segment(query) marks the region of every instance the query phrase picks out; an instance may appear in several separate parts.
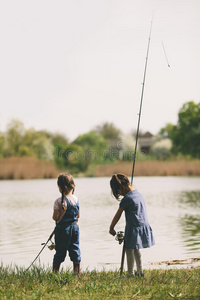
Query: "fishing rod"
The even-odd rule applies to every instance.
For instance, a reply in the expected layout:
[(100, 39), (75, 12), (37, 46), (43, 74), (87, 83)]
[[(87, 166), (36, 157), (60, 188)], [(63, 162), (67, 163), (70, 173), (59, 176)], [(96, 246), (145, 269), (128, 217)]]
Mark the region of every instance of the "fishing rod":
[(49, 246), (47, 247), (51, 250), (53, 250), (55, 246), (53, 242), (51, 240), (55, 232), (55, 228), (52, 233), (50, 235), (47, 241), (45, 242), (47, 243), (44, 243), (40, 244), (44, 246), (42, 248), (36, 257), (32, 262), (29, 267), (25, 270), (25, 272), (28, 271), (31, 266), (32, 266), (39, 256), (50, 240), (52, 244)]
[[(131, 186), (133, 183), (133, 179), (135, 167), (136, 155), (137, 147), (139, 132), (140, 121), (142, 108), (143, 99), (145, 83), (147, 66), (149, 52), (151, 36), (153, 20), (153, 16), (152, 16), (150, 28), (150, 31), (148, 41), (147, 51), (145, 63), (144, 73), (142, 85), (142, 89), (140, 102), (140, 106), (138, 116), (138, 121), (136, 135), (135, 149), (134, 154), (132, 170), (131, 179)], [(123, 245), (121, 261), (120, 274), (121, 276), (123, 272), (124, 263), (125, 251), (125, 247), (124, 242), (123, 240)]]
[(138, 116), (138, 122), (137, 126), (136, 139), (134, 155), (132, 171), (131, 180), (131, 186), (133, 182), (133, 180), (134, 171), (135, 167), (136, 155), (138, 139), (139, 134), (139, 130), (141, 114), (143, 99), (145, 83), (146, 75), (147, 65), (149, 52), (150, 44), (151, 34), (153, 21), (153, 17), (152, 17), (150, 29), (150, 32), (148, 41), (147, 52), (145, 64), (144, 75), (142, 85), (142, 91), (141, 95), (140, 106)]

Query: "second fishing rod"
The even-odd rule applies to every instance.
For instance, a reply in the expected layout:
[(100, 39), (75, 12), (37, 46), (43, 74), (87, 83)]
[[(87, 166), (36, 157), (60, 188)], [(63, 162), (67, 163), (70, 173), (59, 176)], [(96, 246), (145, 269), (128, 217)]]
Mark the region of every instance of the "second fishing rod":
[[(138, 116), (138, 121), (136, 134), (135, 145), (133, 161), (131, 177), (131, 185), (133, 185), (133, 179), (134, 175), (136, 158), (138, 141), (139, 133), (140, 123), (142, 108), (144, 92), (146, 76), (147, 68), (149, 53), (151, 36), (152, 30), (153, 20), (153, 16), (152, 16), (150, 28), (149, 38), (148, 39), (147, 52), (145, 61), (145, 65), (143, 79), (142, 86), (142, 90), (141, 94), (139, 111)], [(120, 271), (120, 275), (122, 275), (124, 266), (125, 250), (125, 244), (123, 240), (123, 245), (121, 261)]]

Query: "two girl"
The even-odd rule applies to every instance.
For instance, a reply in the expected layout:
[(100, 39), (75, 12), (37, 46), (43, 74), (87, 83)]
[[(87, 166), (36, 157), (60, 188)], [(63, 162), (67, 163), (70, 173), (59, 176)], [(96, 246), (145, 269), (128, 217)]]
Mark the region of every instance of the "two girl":
[[(119, 220), (124, 210), (126, 219), (125, 236), (124, 243), (127, 259), (128, 273), (133, 277), (135, 276), (133, 272), (134, 266), (134, 261), (136, 261), (137, 270), (136, 275), (140, 276), (144, 276), (142, 268), (141, 256), (140, 249), (150, 247), (154, 245), (154, 239), (151, 227), (148, 222), (147, 214), (144, 199), (140, 192), (132, 187), (127, 176), (120, 174), (116, 174), (111, 177), (110, 183), (111, 189), (114, 196), (117, 200), (122, 196), (119, 207), (111, 223), (109, 232), (112, 236), (116, 235), (115, 226)], [(81, 259), (79, 245), (79, 228), (77, 223), (79, 216), (79, 202), (76, 196), (73, 195), (75, 187), (75, 184), (73, 178), (70, 174), (59, 174), (57, 183), (59, 190), (62, 196), (55, 201), (54, 206), (53, 218), (56, 222), (55, 235), (56, 252), (54, 256), (53, 265), (53, 271), (58, 271), (61, 263), (65, 260), (67, 250), (74, 267), (74, 273), (80, 274), (80, 263)]]
[(119, 207), (112, 221), (110, 226), (109, 233), (114, 236), (116, 232), (114, 228), (121, 216), (124, 210), (126, 219), (125, 236), (124, 243), (127, 260), (128, 271), (129, 275), (133, 277), (135, 276), (133, 272), (134, 265), (134, 261), (136, 261), (137, 270), (136, 275), (139, 276), (144, 276), (142, 269), (141, 254), (139, 249), (151, 247), (155, 244), (152, 230), (148, 222), (146, 208), (144, 199), (140, 192), (132, 187), (126, 175), (120, 174), (116, 174), (111, 177), (110, 183), (111, 189), (114, 196), (119, 201), (120, 196), (124, 196), (120, 202)]

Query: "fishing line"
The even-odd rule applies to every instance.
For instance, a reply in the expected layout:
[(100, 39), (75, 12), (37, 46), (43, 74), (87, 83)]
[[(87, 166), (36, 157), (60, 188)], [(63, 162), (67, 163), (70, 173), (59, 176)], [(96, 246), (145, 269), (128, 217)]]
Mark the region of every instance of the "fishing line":
[(168, 66), (169, 68), (170, 66), (166, 53), (163, 41), (162, 44), (165, 56)]

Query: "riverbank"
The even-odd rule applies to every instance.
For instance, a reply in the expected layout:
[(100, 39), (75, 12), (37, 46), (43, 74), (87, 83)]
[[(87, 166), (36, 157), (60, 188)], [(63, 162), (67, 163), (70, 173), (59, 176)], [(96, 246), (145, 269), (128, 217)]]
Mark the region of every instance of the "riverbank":
[(124, 276), (120, 276), (118, 272), (96, 272), (95, 270), (91, 272), (83, 272), (80, 277), (74, 276), (70, 270), (65, 271), (55, 274), (49, 269), (45, 269), (33, 267), (30, 271), (24, 272), (24, 269), (7, 267), (0, 266), (0, 299), (19, 299), (23, 300), (32, 299), (93, 299), (146, 299), (170, 299), (179, 297), (182, 299), (199, 299), (200, 295), (200, 269), (191, 269), (145, 270), (145, 278), (132, 278)]
[[(52, 178), (56, 178), (61, 171), (53, 162), (42, 160), (32, 157), (10, 157), (8, 158), (4, 158), (0, 160), (0, 179), (35, 179)], [(148, 161), (136, 161), (135, 167), (134, 176), (200, 176), (200, 160), (188, 160), (160, 161), (146, 160)], [(75, 174), (75, 176), (80, 177), (103, 177), (108, 176), (109, 178), (112, 174), (119, 173), (123, 173), (127, 175), (127, 176), (131, 176), (132, 168), (132, 162), (121, 162), (117, 161), (111, 164), (104, 164), (92, 166), (87, 172), (83, 173)], [(66, 169), (65, 172), (72, 172)]]

